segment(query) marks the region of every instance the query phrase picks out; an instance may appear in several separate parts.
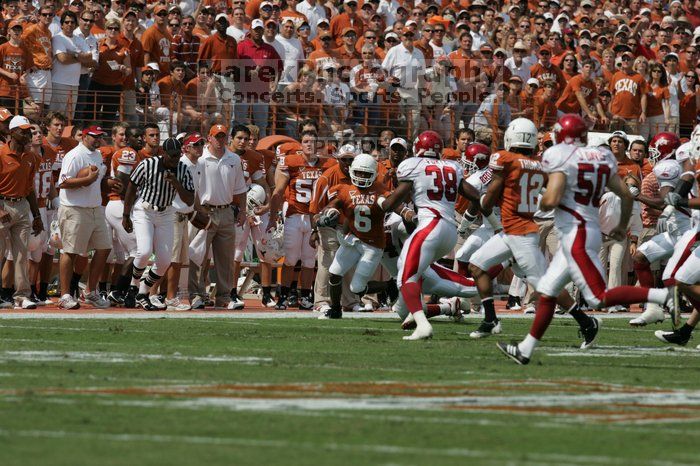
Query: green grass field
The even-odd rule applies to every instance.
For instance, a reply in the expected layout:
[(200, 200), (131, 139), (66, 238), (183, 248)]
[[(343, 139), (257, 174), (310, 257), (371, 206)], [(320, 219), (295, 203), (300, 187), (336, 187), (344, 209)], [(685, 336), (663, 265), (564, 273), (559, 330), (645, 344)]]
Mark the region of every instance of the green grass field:
[[(425, 342), (403, 342), (397, 322), (381, 319), (344, 319), (340, 322), (305, 319), (214, 319), (97, 320), (0, 320), (0, 465), (230, 465), (253, 464), (315, 465), (344, 464), (399, 465), (449, 464), (622, 465), (698, 464), (697, 443), (700, 438), (700, 352), (693, 347), (667, 349), (653, 338), (652, 329), (633, 330), (621, 319), (605, 319), (599, 348), (585, 352), (578, 350), (577, 328), (572, 320), (557, 318), (530, 366), (518, 367), (497, 351), (494, 339), (468, 341), (478, 319), (468, 319), (465, 324), (435, 322), (435, 339)], [(502, 339), (519, 339), (528, 329), (530, 320), (507, 319)]]

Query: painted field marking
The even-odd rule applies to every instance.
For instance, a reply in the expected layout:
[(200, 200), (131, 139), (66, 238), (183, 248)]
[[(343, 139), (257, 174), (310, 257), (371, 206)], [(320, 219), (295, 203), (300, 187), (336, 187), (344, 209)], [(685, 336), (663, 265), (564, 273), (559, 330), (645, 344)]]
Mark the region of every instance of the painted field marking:
[(45, 362), (78, 362), (101, 363), (128, 363), (153, 360), (207, 362), (215, 363), (228, 362), (247, 364), (259, 364), (272, 362), (273, 358), (244, 356), (210, 355), (205, 356), (183, 355), (178, 353), (168, 354), (134, 354), (111, 352), (89, 352), (67, 351), (2, 351), (0, 355), (0, 361)]

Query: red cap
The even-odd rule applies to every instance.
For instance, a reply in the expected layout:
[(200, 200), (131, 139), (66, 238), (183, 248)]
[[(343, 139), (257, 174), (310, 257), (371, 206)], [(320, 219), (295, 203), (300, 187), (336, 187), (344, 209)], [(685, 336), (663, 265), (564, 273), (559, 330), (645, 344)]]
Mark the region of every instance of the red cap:
[(89, 135), (94, 137), (98, 137), (103, 135), (107, 133), (100, 127), (95, 125), (83, 129), (82, 134), (84, 136)]
[(201, 141), (204, 141), (204, 138), (198, 133), (191, 133), (185, 138), (183, 142), (183, 146), (186, 147), (194, 144)]

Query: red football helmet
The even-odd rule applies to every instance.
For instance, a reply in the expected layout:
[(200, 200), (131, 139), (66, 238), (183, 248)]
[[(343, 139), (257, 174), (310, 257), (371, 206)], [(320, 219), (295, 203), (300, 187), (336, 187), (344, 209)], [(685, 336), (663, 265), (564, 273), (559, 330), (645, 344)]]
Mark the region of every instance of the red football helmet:
[(475, 172), (480, 169), (486, 168), (488, 165), (490, 157), (490, 148), (484, 144), (478, 143), (473, 143), (468, 145), (462, 158), (462, 162), (465, 168), (470, 174)]
[(576, 114), (564, 114), (554, 126), (552, 133), (556, 144), (563, 143), (573, 144), (577, 142), (583, 144), (587, 143), (587, 134), (588, 128), (583, 118)]
[(443, 150), (443, 142), (441, 136), (436, 132), (431, 130), (427, 130), (418, 135), (413, 144), (413, 155), (416, 157), (440, 158)]
[(654, 164), (662, 160), (675, 157), (675, 151), (681, 144), (679, 137), (675, 134), (671, 132), (659, 132), (650, 141), (648, 150), (650, 163)]

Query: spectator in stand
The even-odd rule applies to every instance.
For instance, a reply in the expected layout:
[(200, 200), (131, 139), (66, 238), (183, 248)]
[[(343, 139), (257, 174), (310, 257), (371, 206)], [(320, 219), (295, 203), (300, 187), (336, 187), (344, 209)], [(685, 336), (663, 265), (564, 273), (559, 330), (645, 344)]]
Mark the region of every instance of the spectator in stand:
[(685, 87), (682, 86), (684, 74), (679, 70), (679, 56), (675, 53), (669, 53), (663, 57), (662, 62), (666, 71), (669, 84), (669, 91), (670, 97), (669, 101), (670, 105), (670, 124), (669, 131), (677, 132), (678, 128), (679, 110), (679, 101)]
[(173, 36), (173, 40), (170, 49), (171, 61), (177, 60), (181, 62), (185, 65), (185, 83), (194, 78), (197, 72), (198, 55), (200, 46), (200, 38), (192, 33), (195, 22), (192, 16), (186, 16), (181, 19), (181, 23), (180, 32)]
[(231, 16), (232, 18), (232, 23), (227, 29), (226, 34), (234, 38), (238, 42), (244, 39), (248, 31), (245, 23), (246, 19), (244, 7), (237, 7), (233, 9)]
[(186, 85), (186, 90), (187, 102), (192, 108), (195, 113), (192, 116), (193, 123), (200, 123), (203, 128), (210, 127), (210, 118), (217, 110), (216, 87), (216, 83), (207, 64), (203, 63), (199, 65), (197, 77), (189, 81)]
[(277, 77), (282, 73), (282, 61), (275, 48), (263, 41), (263, 34), (264, 28), (262, 20), (252, 20), (250, 37), (238, 44), (237, 51), (241, 80), (238, 91), (240, 98), (236, 108), (237, 117), (246, 120), (251, 111), (253, 123), (260, 128), (260, 138), (267, 136), (267, 126), (270, 97), (270, 93), (276, 85)]
[(635, 60), (633, 64), (633, 69), (648, 81), (649, 81), (650, 77), (649, 70), (649, 62), (646, 58), (642, 56), (638, 56)]
[(342, 32), (342, 40), (343, 44), (339, 47), (335, 49), (336, 56), (340, 64), (339, 73), (344, 82), (346, 83), (350, 70), (361, 62), (361, 54), (356, 50), (355, 45), (357, 41), (357, 32), (351, 28), (345, 28)]
[(121, 19), (124, 14), (125, 10), (126, 0), (111, 0), (110, 4), (110, 8), (108, 12), (105, 16), (105, 20), (116, 19)]
[[(307, 20), (309, 25), (317, 26), (320, 20), (328, 18), (325, 8), (316, 0), (305, 0), (300, 2), (296, 6), (296, 11), (304, 15)], [(319, 34), (315, 26), (312, 31), (312, 38)]]
[(626, 129), (626, 133), (641, 134), (646, 137), (645, 133), (639, 133), (646, 121), (648, 83), (642, 76), (632, 70), (632, 62), (634, 58), (632, 52), (623, 52), (621, 59), (621, 68), (612, 77), (609, 87), (612, 95), (611, 110), (613, 117), (612, 123), (618, 128)]
[(282, 48), (277, 49), (278, 53), (284, 60), (284, 68), (279, 80), (277, 90), (281, 91), (286, 86), (293, 82), (297, 79), (300, 64), (304, 62), (305, 57), (301, 43), (295, 36), (295, 23), (293, 17), (285, 17), (282, 20), (280, 33), (276, 36), (276, 41)]
[(531, 77), (536, 78), (541, 84), (545, 81), (553, 81), (557, 87), (557, 94), (564, 90), (566, 86), (566, 79), (560, 69), (552, 63), (551, 59), (553, 53), (551, 47), (547, 45), (541, 47), (538, 53), (539, 59), (537, 63), (530, 68)]
[(219, 80), (223, 88), (234, 94), (236, 82), (232, 73), (236, 66), (236, 59), (238, 58), (236, 41), (233, 37), (226, 35), (226, 29), (230, 26), (226, 14), (218, 14), (216, 18), (214, 25), (216, 32), (202, 42), (199, 52), (198, 61), (205, 60), (209, 62), (211, 71)]
[(103, 40), (106, 36), (105, 21), (102, 7), (99, 4), (95, 3), (86, 10), (91, 12), (95, 18), (95, 22), (91, 28), (91, 32), (96, 38), (99, 42)]
[(599, 121), (603, 124), (608, 124), (607, 119), (603, 108), (599, 101), (595, 83), (592, 78), (595, 65), (592, 59), (588, 59), (582, 63), (581, 73), (573, 77), (568, 81), (563, 93), (556, 103), (557, 110), (562, 113), (574, 113), (582, 115), (587, 118), (589, 122), (594, 124)]
[(144, 63), (151, 63), (153, 62), (158, 64), (160, 72), (158, 78), (166, 77), (169, 73), (170, 49), (172, 41), (172, 36), (168, 33), (166, 20), (167, 14), (167, 7), (159, 3), (153, 10), (155, 23), (145, 31), (141, 38), (144, 51)]
[(33, 56), (34, 67), (26, 76), (26, 81), (29, 92), (33, 100), (46, 108), (50, 104), (52, 96), (52, 84), (51, 73), (53, 52), (51, 43), (52, 37), (49, 27), (52, 21), (54, 14), (53, 6), (44, 6), (39, 11), (39, 22), (30, 25), (23, 30), (22, 39), (23, 47)]
[(361, 35), (364, 31), (364, 25), (361, 18), (357, 14), (358, 1), (354, 0), (343, 0), (343, 13), (331, 17), (330, 28), (330, 33), (335, 39), (335, 46), (340, 48), (343, 44), (343, 32), (347, 27), (355, 30), (356, 35)]
[(670, 115), (670, 99), (669, 84), (666, 71), (662, 65), (657, 63), (652, 63), (650, 70), (650, 75), (649, 90), (647, 100), (647, 124), (646, 134), (652, 135), (663, 131), (667, 131), (671, 122)]
[(680, 137), (690, 137), (694, 127), (697, 123), (698, 111), (700, 108), (700, 85), (698, 82), (698, 73), (695, 71), (689, 71), (684, 74), (685, 93), (681, 98), (679, 103), (680, 115)]
[(339, 58), (336, 52), (333, 48), (333, 39), (330, 33), (322, 31), (318, 39), (321, 43), (321, 47), (312, 53), (308, 58), (306, 66), (315, 72), (319, 73), (328, 62), (332, 63), (339, 66)]
[(310, 41), (311, 31), (310, 25), (306, 22), (304, 22), (297, 27), (297, 35), (299, 40), (305, 57), (308, 57), (315, 49), (314, 43)]
[(566, 53), (563, 58), (560, 64), (560, 69), (561, 69), (567, 83), (575, 76), (579, 73), (578, 62), (575, 53)]
[(161, 107), (160, 96), (160, 91), (155, 78), (159, 73), (156, 63), (149, 63), (141, 69), (141, 80), (136, 86), (136, 93), (137, 113), (144, 116), (145, 121), (155, 121), (156, 117), (155, 113), (157, 108)]
[[(325, 19), (319, 19), (316, 24), (316, 32), (317, 32), (316, 36), (312, 41), (316, 50), (320, 49), (322, 44), (321, 45), (320, 37), (322, 34), (327, 33), (332, 37), (330, 33), (330, 21), (324, 18)], [(334, 48), (333, 44), (330, 48)]]
[(380, 122), (379, 102), (377, 98), (377, 91), (380, 85), (385, 82), (385, 76), (380, 64), (375, 59), (374, 47), (368, 43), (362, 47), (362, 63), (357, 65), (351, 70), (349, 84), (353, 94), (354, 106), (354, 113), (353, 122), (374, 129), (378, 127)]
[(119, 39), (121, 45), (128, 49), (131, 67), (131, 73), (124, 78), (123, 85), (123, 100), (124, 112), (126, 117), (130, 123), (135, 124), (138, 120), (136, 112), (136, 98), (135, 83), (141, 80), (141, 70), (144, 65), (144, 51), (140, 40), (134, 35), (138, 24), (136, 13), (130, 10), (124, 16), (122, 23), (122, 30)]
[(533, 111), (533, 121), (536, 127), (552, 127), (556, 122), (558, 117), (558, 113), (556, 105), (556, 83), (553, 81), (546, 80), (542, 82), (541, 92), (535, 95)]
[(32, 56), (28, 52), (26, 48), (21, 46), (22, 24), (18, 21), (14, 20), (9, 22), (8, 27), (8, 41), (0, 46), (0, 106), (6, 108), (12, 109), (14, 113), (21, 111), (21, 100), (27, 97), (26, 80), (26, 74), (34, 65)]
[(78, 21), (77, 15), (71, 11), (66, 11), (61, 16), (61, 31), (52, 37), (52, 46), (54, 57), (52, 71), (52, 98), (50, 106), (50, 110), (64, 113), (69, 120), (73, 119), (74, 112), (77, 104), (81, 70), (82, 66), (90, 67), (95, 65), (92, 54), (83, 37), (74, 34)]
[(415, 48), (413, 44), (414, 34), (411, 29), (405, 28), (402, 32), (402, 43), (389, 50), (382, 64), (383, 69), (388, 77), (387, 81), (394, 87), (400, 99), (401, 113), (407, 120), (410, 138), (414, 139), (420, 128), (420, 107), (419, 94), (423, 86), (426, 64), (424, 57), (421, 51)]
[(495, 91), (484, 98), (473, 119), (471, 126), (475, 133), (476, 139), (495, 146), (499, 144), (504, 130), (509, 125), (511, 120), (510, 107), (507, 103), (507, 96), (509, 92), (508, 84), (501, 83), (496, 85)]
[[(158, 85), (160, 90), (162, 109), (165, 110), (157, 113), (162, 113), (163, 118), (159, 123), (161, 130), (161, 134), (169, 132), (169, 135), (174, 135), (188, 127), (191, 121), (199, 115), (184, 97), (186, 96), (186, 90), (184, 81), (185, 69), (184, 63), (177, 61), (171, 61), (171, 71), (169, 76), (158, 81)], [(163, 131), (163, 126), (160, 122), (164, 123), (166, 131)]]
[(201, 42), (202, 41), (209, 37), (211, 34), (212, 27), (211, 26), (216, 15), (215, 9), (208, 6), (204, 6), (196, 16), (196, 24), (193, 30), (193, 34), (198, 36)]
[(530, 77), (530, 66), (533, 66), (527, 59), (528, 51), (525, 45), (522, 41), (519, 41), (514, 44), (512, 56), (505, 61), (504, 65), (509, 69), (512, 74), (521, 77), (522, 82), (526, 82)]
[(318, 118), (320, 105), (324, 99), (324, 92), (327, 82), (324, 76), (317, 76), (314, 72), (303, 67), (299, 74), (297, 81), (284, 88), (282, 104), (278, 108), (278, 117), (284, 121), (285, 134), (291, 137), (296, 137), (299, 132), (297, 128), (298, 123), (312, 117)]
[(120, 112), (123, 116), (123, 110), (120, 106), (121, 95), (124, 78), (131, 74), (131, 66), (129, 50), (120, 43), (119, 36), (121, 25), (119, 20), (110, 20), (105, 23), (107, 32), (105, 40), (99, 46), (99, 63), (90, 84), (90, 91), (94, 104), (94, 114), (104, 121), (105, 127), (111, 130), (112, 125), (117, 119)]
[(78, 90), (78, 101), (75, 109), (76, 115), (76, 119), (83, 121), (91, 119), (89, 113), (88, 91), (91, 77), (99, 59), (99, 47), (96, 37), (91, 33), (91, 29), (94, 23), (94, 16), (92, 12), (86, 10), (75, 14), (79, 17), (78, 24), (78, 28), (74, 30), (73, 34), (82, 38), (93, 56), (91, 66), (86, 66), (81, 64), (81, 71)]
[(172, 37), (174, 37), (178, 34), (180, 33), (181, 22), (180, 19), (169, 18), (167, 21), (167, 27), (168, 31)]

